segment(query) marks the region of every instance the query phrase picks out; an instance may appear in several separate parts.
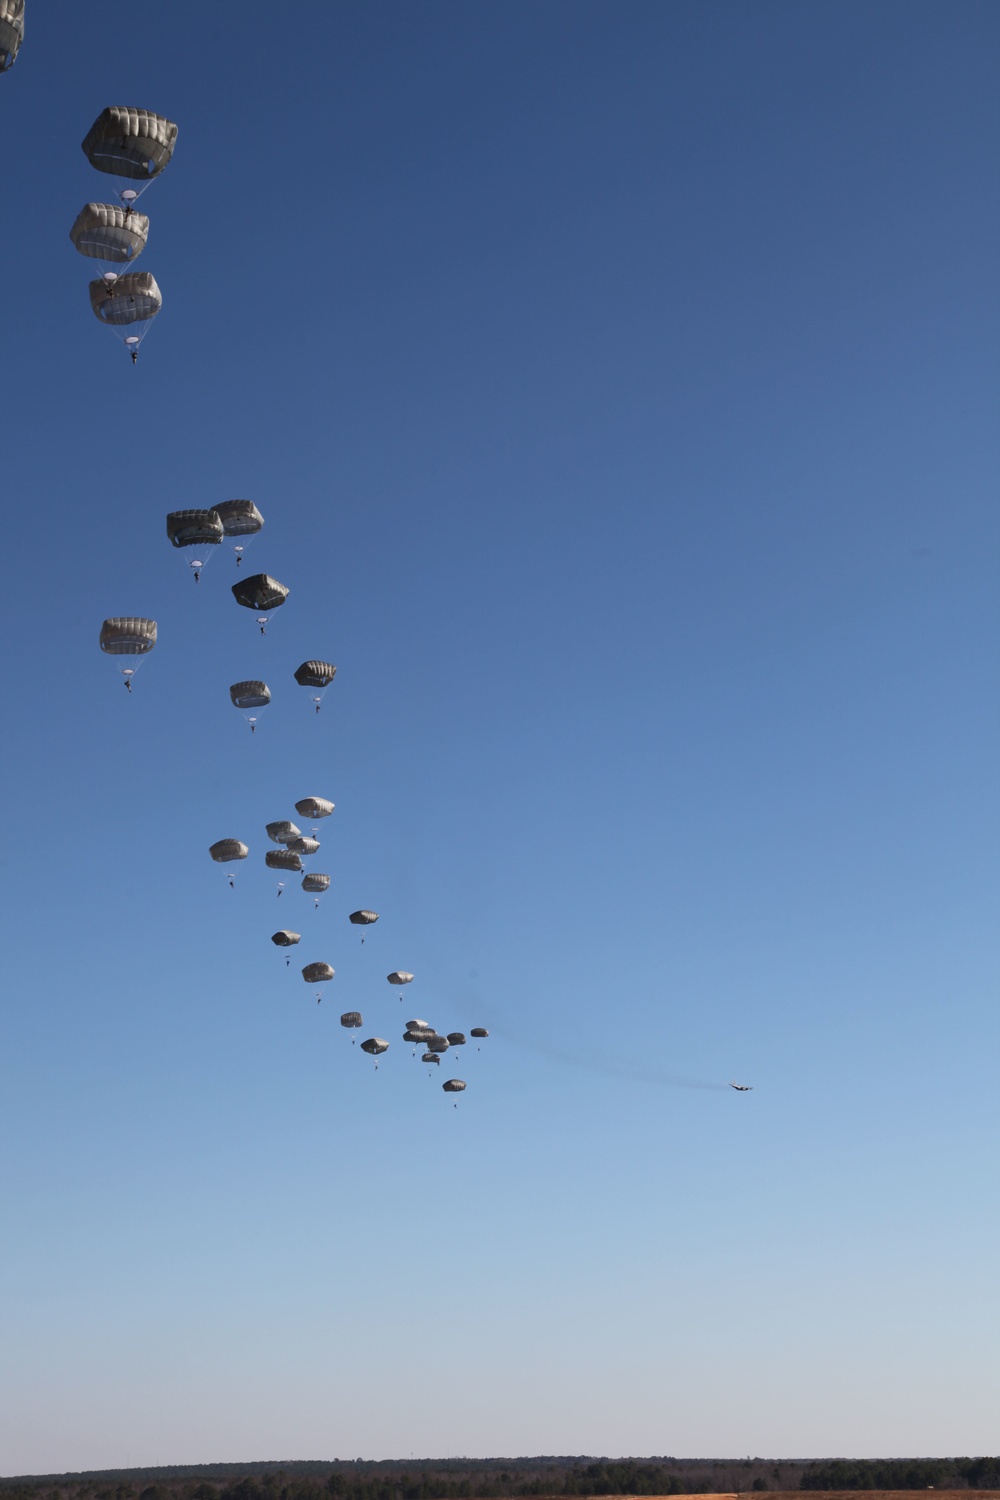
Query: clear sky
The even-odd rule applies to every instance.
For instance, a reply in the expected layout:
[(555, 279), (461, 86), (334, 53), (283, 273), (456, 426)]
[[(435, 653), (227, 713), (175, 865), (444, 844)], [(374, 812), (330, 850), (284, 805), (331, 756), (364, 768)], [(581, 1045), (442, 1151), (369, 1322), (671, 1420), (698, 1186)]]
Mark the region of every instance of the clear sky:
[[(997, 785), (998, 9), (994, 3), (477, 0), (119, 3), (27, 0), (27, 40), (0, 90), (4, 159), (4, 969), (0, 1473), (246, 1459), (557, 1453), (714, 1455), (957, 1454), (995, 1451), (997, 1315)], [(87, 306), (88, 266), (67, 239), (82, 203), (110, 195), (78, 144), (107, 103), (148, 106), (180, 124), (175, 160), (143, 199), (164, 306), (135, 367)], [(220, 554), (196, 587), (165, 535), (166, 511), (252, 497), (267, 520), (247, 559), (292, 589), (263, 641), (229, 594), (235, 564)], [(312, 864), (334, 877), (319, 912), (294, 884), (276, 900), (263, 825), (314, 793), (338, 803)], [(122, 613), (156, 617), (161, 638), (129, 697), (97, 644), (102, 619)], [(492, 1034), (432, 1077), (399, 1038), (409, 1017)], [(262, 675), (274, 694), (254, 737), (227, 698), (231, 681)], [(313, 655), (340, 667), (318, 718), (291, 672)], [(377, 1073), (337, 1022), (353, 1007), (392, 1044)], [(232, 892), (206, 848), (231, 835), (252, 847)], [(338, 971), (319, 1007), (297, 966), (321, 958)], [(290, 969), (268, 937), (288, 923), (304, 934)], [(346, 914), (362, 905), (382, 913), (364, 945)], [(399, 966), (417, 975), (401, 1001), (384, 976)], [(469, 1082), (456, 1110), (439, 1085), (447, 1075)]]

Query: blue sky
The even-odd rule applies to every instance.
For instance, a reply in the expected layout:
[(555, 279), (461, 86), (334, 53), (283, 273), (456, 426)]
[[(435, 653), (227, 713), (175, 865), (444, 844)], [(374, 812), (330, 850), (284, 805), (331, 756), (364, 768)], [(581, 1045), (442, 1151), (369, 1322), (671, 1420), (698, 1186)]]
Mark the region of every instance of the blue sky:
[[(3, 1473), (216, 1460), (552, 1453), (719, 1455), (954, 1454), (995, 1448), (997, 1048), (997, 8), (987, 4), (308, 3), (141, 6), (28, 2), (26, 42), (1, 96), (6, 233), (5, 910)], [(142, 104), (179, 122), (175, 160), (143, 199), (163, 306), (136, 367), (93, 317), (68, 230), (83, 202), (109, 196), (78, 144), (107, 103)], [(167, 510), (253, 497), (267, 520), (246, 561), (292, 589), (263, 641), (230, 596), (233, 562), (219, 555), (196, 588), (164, 535)], [(264, 825), (315, 793), (338, 803), (312, 864), (334, 876), (320, 909), (263, 870)], [(441, 1071), (469, 1081), (457, 1111), (399, 1037), (410, 1015), (492, 1036)], [(129, 699), (96, 644), (101, 620), (121, 613), (156, 617), (161, 636)], [(287, 923), (304, 933), (294, 959), (337, 968), (322, 1006), (267, 939)], [(261, 675), (274, 695), (253, 738), (227, 696), (230, 682)], [(312, 655), (340, 668), (318, 718), (290, 673)], [(377, 1073), (336, 1022), (351, 1007), (392, 1044)], [(252, 847), (233, 892), (205, 851), (229, 835)], [(345, 917), (360, 905), (382, 913), (363, 946)], [(401, 1001), (383, 976), (399, 966), (417, 975)]]

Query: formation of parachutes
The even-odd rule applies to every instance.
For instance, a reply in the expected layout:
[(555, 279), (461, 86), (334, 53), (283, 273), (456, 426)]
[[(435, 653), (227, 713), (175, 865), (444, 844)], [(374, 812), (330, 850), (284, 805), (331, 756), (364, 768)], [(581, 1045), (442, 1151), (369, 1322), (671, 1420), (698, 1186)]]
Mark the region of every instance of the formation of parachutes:
[[(89, 201), (79, 212), (69, 234), (75, 250), (101, 268), (101, 274), (89, 282), (90, 307), (98, 319), (121, 339), (135, 364), (140, 344), (162, 306), (162, 294), (152, 273), (130, 269), (146, 247), (150, 219), (136, 208), (137, 199), (171, 159), (178, 132), (176, 124), (148, 110), (112, 105), (102, 111), (85, 136), (81, 146), (93, 168), (116, 179), (116, 203)], [(0, 5), (9, 8), (18, 0), (0, 0)], [(19, 0), (21, 27), (23, 35), (23, 0)]]
[[(185, 552), (187, 565), (197, 583), (215, 548), (230, 540), (239, 570), (246, 545), (264, 528), (264, 517), (252, 500), (234, 499), (209, 508), (169, 512), (166, 518), (167, 537), (174, 548)], [(302, 861), (320, 852), (317, 824), (334, 814), (336, 804), (325, 796), (309, 795), (294, 801), (294, 812), (313, 827), (307, 832), (287, 817), (265, 823), (264, 831), (271, 846), (264, 853), (264, 866), (278, 873), (277, 896), (283, 896), (288, 874), (301, 876), (301, 887), (318, 910), (321, 896), (331, 888), (331, 875), (306, 869)], [(103, 653), (114, 658), (129, 693), (135, 672), (156, 645), (158, 628), (155, 620), (132, 617), (108, 617), (101, 626), (99, 644)], [(254, 611), (261, 634), (265, 634), (270, 612), (285, 603), (291, 591), (269, 575), (262, 573), (242, 578), (230, 589), (237, 603)], [(407, 1021), (403, 1037), (433, 1070), (448, 1050), (466, 1045), (466, 1036), (460, 1031), (439, 1032), (424, 1019)], [(230, 702), (243, 713), (255, 733), (259, 712), (273, 701), (270, 686), (260, 678), (247, 678), (228, 685)], [(318, 713), (324, 692), (335, 679), (337, 667), (331, 662), (311, 657), (289, 674), (298, 687), (307, 689)], [(230, 836), (219, 838), (207, 848), (211, 860), (224, 867), (228, 886), (236, 888), (235, 871), (250, 855), (250, 847), (242, 838)], [(335, 979), (335, 969), (328, 961), (315, 959), (300, 968), (303, 981), (314, 988), (318, 1003), (324, 997), (321, 988)], [(286, 927), (272, 934), (270, 942), (286, 952), (286, 968), (291, 966), (290, 950), (301, 942), (301, 933)], [(380, 920), (378, 911), (360, 907), (348, 914), (348, 924), (366, 930)], [(360, 1043), (361, 1051), (377, 1059), (390, 1048), (387, 1038), (373, 1035)], [(386, 975), (388, 986), (400, 991), (414, 981), (413, 972), (397, 968)], [(350, 1009), (340, 1016), (341, 1026), (349, 1032), (364, 1026), (362, 1012)], [(442, 1086), (447, 1094), (463, 1093), (466, 1081), (450, 1077)], [(486, 1028), (476, 1027), (469, 1033), (477, 1042), (489, 1036)]]
[[(132, 108), (110, 107), (102, 112), (82, 142), (92, 166), (119, 179), (118, 204), (89, 202), (79, 213), (70, 234), (77, 251), (106, 268), (90, 285), (90, 303), (98, 319), (119, 333), (135, 362), (139, 344), (163, 302), (153, 276), (121, 269), (136, 260), (145, 247), (150, 222), (134, 207), (141, 192), (171, 159), (178, 127), (159, 114)], [(264, 527), (264, 517), (253, 501), (239, 497), (209, 507), (175, 510), (166, 515), (166, 533), (171, 546), (180, 553), (197, 584), (216, 549), (228, 541), (241, 570), (246, 548)], [(315, 827), (307, 834), (288, 818), (264, 825), (271, 847), (265, 850), (264, 866), (278, 873), (277, 895), (284, 894), (287, 874), (301, 875), (301, 886), (316, 908), (331, 885), (331, 875), (305, 869), (303, 862), (321, 850)], [(99, 636), (100, 651), (114, 659), (128, 692), (132, 692), (134, 674), (157, 645), (158, 622), (143, 616), (115, 616), (104, 619)], [(265, 635), (271, 613), (285, 604), (291, 591), (270, 574), (240, 575), (230, 589), (236, 604), (253, 611), (261, 635)], [(440, 1034), (424, 1020), (408, 1021), (403, 1037), (433, 1070), (448, 1049), (466, 1045), (465, 1035), (458, 1031)], [(229, 698), (255, 733), (261, 711), (272, 703), (272, 688), (261, 678), (248, 677), (228, 685)], [(317, 713), (338, 668), (317, 656), (304, 661), (290, 673), (298, 687), (306, 689)], [(250, 857), (250, 846), (239, 837), (219, 837), (208, 849), (211, 860), (225, 867), (228, 884), (235, 889), (235, 869)], [(0, 41), (12, 61), (23, 30), (23, 0), (0, 0)], [(313, 960), (301, 967), (302, 978), (322, 1000), (322, 987), (335, 980), (335, 970), (327, 960)], [(319, 795), (296, 800), (295, 812), (313, 825), (334, 813), (334, 801)], [(288, 953), (301, 941), (300, 933), (284, 928), (272, 935), (271, 942)], [(349, 924), (367, 929), (380, 919), (377, 911), (361, 907), (348, 915)], [(390, 1048), (388, 1039), (373, 1035), (360, 1043), (361, 1051), (377, 1059)], [(389, 985), (400, 990), (415, 979), (411, 972), (398, 968), (385, 976)], [(349, 1009), (341, 1017), (341, 1026), (349, 1032), (364, 1026), (361, 1011)], [(453, 1095), (465, 1091), (465, 1081), (451, 1077), (442, 1087)], [(21, 32), (11, 41), (12, 16), (21, 23)], [(474, 1028), (471, 1035), (479, 1040), (489, 1035), (485, 1028)]]

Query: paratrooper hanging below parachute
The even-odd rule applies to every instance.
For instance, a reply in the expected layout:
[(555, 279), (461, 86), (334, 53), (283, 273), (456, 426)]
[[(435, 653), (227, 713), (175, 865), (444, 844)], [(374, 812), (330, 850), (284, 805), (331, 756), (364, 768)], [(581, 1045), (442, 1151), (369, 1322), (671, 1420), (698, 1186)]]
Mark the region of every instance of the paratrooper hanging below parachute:
[[(352, 925), (368, 926), (378, 921), (378, 913), (370, 910), (361, 909), (350, 914), (349, 920)], [(362, 934), (361, 944), (364, 945), (365, 938)]]
[(312, 696), (316, 713), (320, 711), (322, 695), (335, 677), (337, 669), (332, 663), (316, 660), (310, 660), (302, 663), (293, 674), (298, 685), (318, 690)]
[(245, 711), (260, 708), (269, 705), (271, 698), (269, 687), (261, 680), (249, 680), (232, 684), (229, 690), (232, 704), (242, 711), (253, 733), (256, 729), (257, 715)]
[(238, 538), (233, 547), (237, 567), (241, 566), (243, 553), (248, 539), (260, 532), (264, 523), (264, 518), (253, 502), (246, 499), (232, 499), (221, 503), (215, 507), (223, 526), (224, 534), (229, 538)]
[[(300, 934), (287, 930), (280, 930), (273, 934), (271, 939), (272, 943), (287, 950), (300, 942)], [(286, 953), (285, 963), (287, 968), (290, 964), (290, 956)]]
[[(314, 908), (318, 910), (319, 902), (318, 896), (329, 889), (331, 878), (328, 874), (314, 873), (304, 874), (301, 884), (304, 891), (314, 894)], [(302, 868), (300, 863), (299, 868)]]
[(244, 579), (232, 586), (231, 591), (237, 602), (241, 605), (259, 612), (257, 621), (261, 635), (265, 635), (269, 614), (284, 603), (290, 593), (289, 589), (270, 576), (262, 573)]
[[(249, 852), (248, 846), (234, 838), (224, 838), (210, 846), (209, 851), (211, 858), (218, 863), (229, 863), (246, 859)], [(227, 871), (228, 884), (233, 888), (235, 883), (233, 874)]]
[(214, 509), (184, 509), (166, 514), (166, 528), (168, 537), (175, 549), (196, 548), (198, 555), (187, 560), (196, 582), (200, 582), (200, 573), (213, 554), (213, 549), (221, 544), (224, 534), (221, 520)]
[(128, 349), (134, 365), (137, 361), (138, 347), (162, 306), (162, 296), (154, 277), (149, 272), (127, 272), (121, 275), (108, 271), (104, 276), (89, 283), (90, 304), (95, 316), (115, 333)]
[[(322, 982), (327, 982), (333, 979), (335, 971), (327, 962), (316, 962), (306, 965), (302, 970), (302, 977), (308, 983), (316, 984)], [(317, 993), (317, 1004), (322, 998), (321, 994)]]
[(135, 664), (119, 668), (128, 691), (132, 690), (132, 678), (144, 658), (155, 646), (157, 638), (157, 625), (154, 620), (138, 617), (112, 617), (104, 621), (101, 628), (99, 641), (102, 652), (115, 657), (126, 657)]

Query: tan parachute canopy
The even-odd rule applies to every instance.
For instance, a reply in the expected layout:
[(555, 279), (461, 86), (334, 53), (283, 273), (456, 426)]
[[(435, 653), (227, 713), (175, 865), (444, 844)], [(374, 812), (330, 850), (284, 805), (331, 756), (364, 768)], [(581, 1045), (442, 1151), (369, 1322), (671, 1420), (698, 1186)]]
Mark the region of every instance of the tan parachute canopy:
[(128, 213), (120, 206), (90, 202), (79, 213), (70, 231), (70, 237), (77, 251), (86, 257), (110, 263), (129, 262), (138, 257), (146, 245), (149, 226), (148, 217), (137, 212)]
[[(301, 885), (304, 891), (315, 893), (323, 892), (329, 889), (331, 878), (328, 874), (312, 873), (304, 875)], [(299, 869), (303, 868), (299, 863)]]
[(422, 1054), (421, 1060), (426, 1063), (432, 1063), (436, 1065), (440, 1065), (440, 1058), (437, 1054), (428, 1051)]
[(230, 537), (253, 535), (259, 532), (263, 527), (264, 519), (254, 503), (246, 499), (233, 499), (221, 503), (214, 508), (222, 523), (225, 535)]
[(359, 910), (350, 914), (349, 921), (355, 925), (370, 925), (378, 920), (378, 913), (368, 910)]
[(302, 686), (325, 688), (333, 681), (337, 670), (336, 666), (327, 662), (316, 660), (310, 660), (302, 663), (295, 671), (294, 676), (297, 683)]
[(267, 574), (257, 574), (242, 580), (233, 586), (231, 590), (237, 602), (245, 607), (263, 612), (268, 612), (282, 605), (288, 597), (289, 589)]
[(170, 160), (178, 134), (178, 126), (162, 116), (140, 108), (112, 106), (103, 110), (84, 138), (82, 148), (92, 166), (101, 171), (124, 178), (149, 180), (159, 174)]
[(403, 985), (413, 981), (414, 975), (406, 971), (394, 971), (387, 975), (387, 979), (390, 984), (397, 985)]
[(299, 837), (300, 831), (295, 824), (286, 820), (267, 823), (266, 828), (267, 835), (274, 843), (286, 845), (291, 841)]
[(350, 1011), (341, 1015), (340, 1024), (346, 1028), (358, 1028), (362, 1026), (363, 1020), (361, 1013), (354, 1011)]
[(301, 873), (303, 868), (299, 856), (290, 852), (286, 849), (268, 850), (265, 855), (266, 867)]
[(145, 655), (153, 649), (157, 638), (157, 625), (154, 620), (138, 617), (115, 617), (104, 620), (100, 634), (100, 649), (108, 655)]
[(320, 846), (320, 842), (313, 838), (306, 836), (299, 836), (289, 842), (288, 847), (296, 853), (300, 855), (307, 856), (318, 852)]
[(218, 841), (209, 847), (210, 857), (216, 862), (223, 863), (247, 858), (249, 851), (248, 846), (235, 838), (227, 838)]
[(24, 35), (24, 0), (0, 0), (0, 72), (4, 72), (13, 66)]
[(266, 683), (258, 680), (249, 680), (232, 684), (229, 690), (232, 704), (240, 709), (255, 708), (266, 706), (271, 702), (271, 695)]
[(448, 1050), (450, 1044), (445, 1036), (434, 1035), (426, 1040), (427, 1049), (435, 1053), (442, 1053)]
[(89, 282), (90, 303), (95, 316), (107, 326), (122, 327), (152, 320), (162, 308), (162, 296), (154, 277), (148, 272), (128, 272), (110, 280), (100, 279)]
[(361, 1043), (362, 1050), (372, 1055), (379, 1055), (385, 1052), (388, 1048), (389, 1044), (387, 1040), (377, 1037), (373, 1037), (368, 1039)]
[(220, 544), (224, 533), (217, 512), (212, 509), (186, 509), (166, 514), (166, 528), (168, 537), (175, 548)]
[(308, 983), (314, 983), (328, 981), (334, 977), (335, 971), (327, 962), (316, 962), (307, 965), (301, 970), (303, 979)]
[(273, 934), (271, 939), (272, 943), (278, 946), (287, 948), (299, 943), (300, 939), (300, 934), (287, 930), (280, 930)]
[(312, 820), (318, 819), (332, 814), (335, 804), (327, 799), (316, 797), (307, 797), (295, 803), (295, 809), (301, 815)]
[(471, 1029), (470, 1035), (475, 1038), (479, 1039), (486, 1038), (490, 1035), (486, 1028), (476, 1027)]
[(449, 1079), (442, 1085), (443, 1091), (452, 1093), (466, 1090), (466, 1083), (458, 1079)]
[(460, 1032), (447, 1033), (447, 1040), (451, 1046), (460, 1046), (466, 1044), (466, 1038), (464, 1034)]

